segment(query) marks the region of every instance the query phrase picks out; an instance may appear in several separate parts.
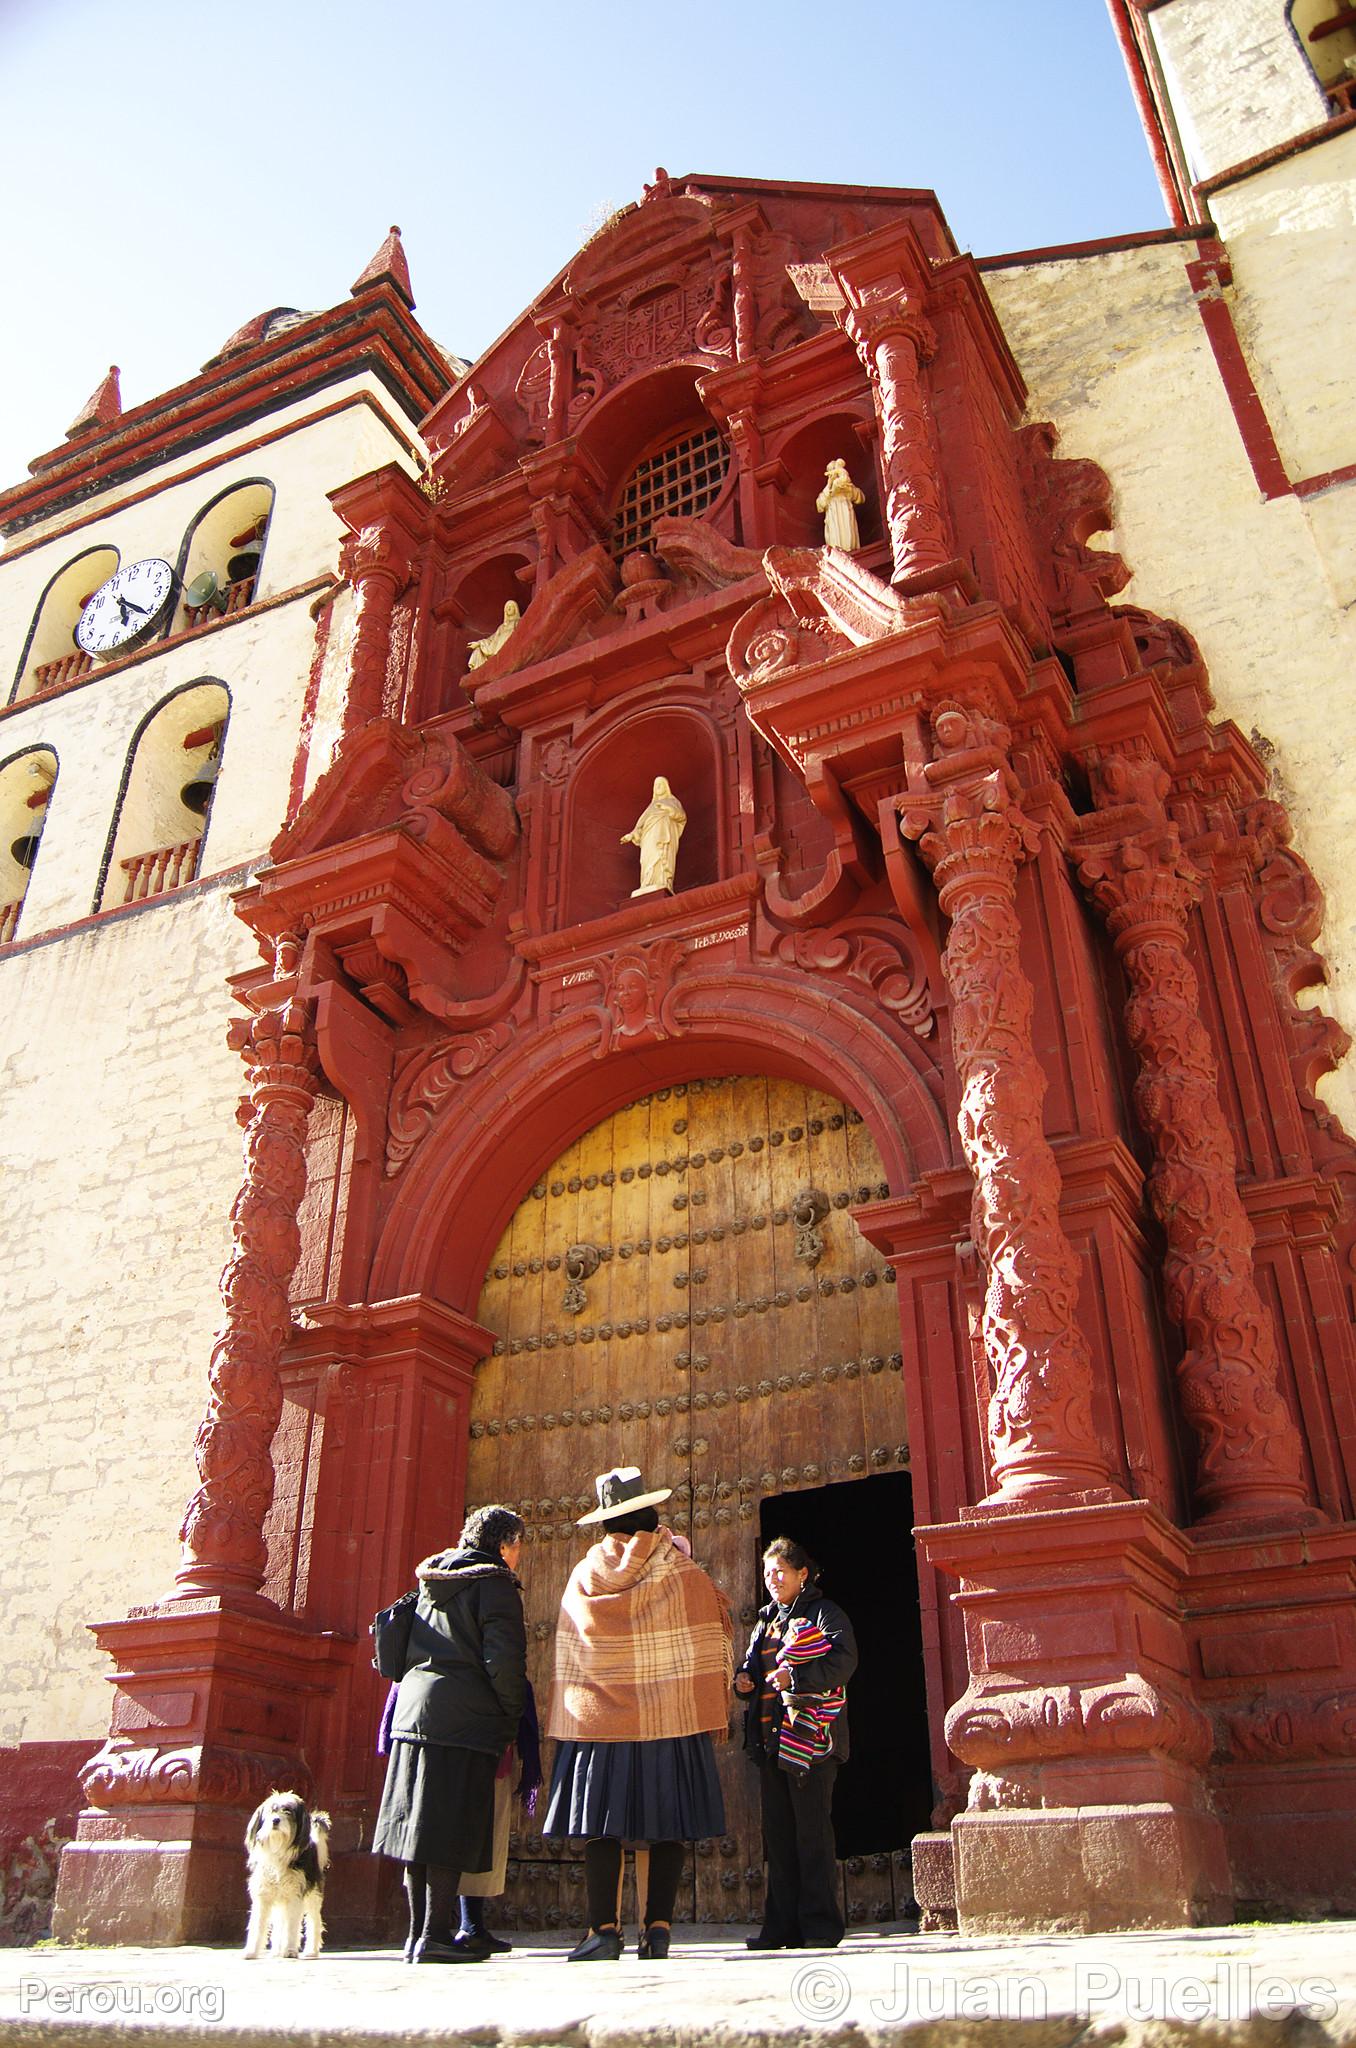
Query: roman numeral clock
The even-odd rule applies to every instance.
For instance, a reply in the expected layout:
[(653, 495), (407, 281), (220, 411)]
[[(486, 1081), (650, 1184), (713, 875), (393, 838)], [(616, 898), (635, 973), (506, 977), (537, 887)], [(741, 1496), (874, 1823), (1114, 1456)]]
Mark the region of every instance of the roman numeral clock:
[(160, 624), (173, 597), (175, 581), (172, 565), (160, 558), (146, 558), (122, 567), (93, 594), (81, 615), (75, 631), (77, 647), (95, 658), (108, 659), (148, 639)]

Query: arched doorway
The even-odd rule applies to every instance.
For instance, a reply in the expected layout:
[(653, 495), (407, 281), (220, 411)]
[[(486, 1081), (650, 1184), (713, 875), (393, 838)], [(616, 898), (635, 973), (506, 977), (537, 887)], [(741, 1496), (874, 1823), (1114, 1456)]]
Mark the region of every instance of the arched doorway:
[[(533, 1684), (545, 1710), (558, 1595), (588, 1539), (575, 1520), (592, 1502), (593, 1475), (616, 1464), (635, 1464), (675, 1493), (668, 1516), (731, 1599), (741, 1646), (757, 1603), (761, 1504), (804, 1492), (831, 1521), (834, 1489), (874, 1476), (907, 1474), (909, 1454), (900, 1372), (900, 1329), (893, 1272), (859, 1234), (848, 1210), (889, 1193), (877, 1147), (857, 1111), (798, 1081), (744, 1074), (664, 1085), (602, 1121), (563, 1152), (520, 1204), (492, 1257), (476, 1315), (497, 1341), (476, 1377), (467, 1478), (467, 1505), (503, 1499), (524, 1513), (530, 1533), (523, 1569)], [(755, 1919), (761, 1910), (761, 1851), (753, 1773), (741, 1758), (737, 1725), (720, 1762), (729, 1822), (725, 1839), (699, 1849), (689, 1909), (703, 1921)], [(508, 1908), (527, 1925), (577, 1924), (584, 1912), (579, 1862), (540, 1839), (539, 1820), (518, 1836)], [(892, 1861), (906, 1899), (908, 1838), (927, 1814), (900, 1810), (883, 1819), (868, 1881), (847, 1901), (854, 1918), (893, 1917)], [(917, 1606), (899, 1618), (918, 1726), (895, 1735), (928, 1753)], [(834, 1588), (850, 1610), (873, 1582), (875, 1563), (863, 1554), (858, 1585), (841, 1575)], [(863, 1546), (872, 1544), (870, 1516), (853, 1515)], [(907, 1525), (895, 1528), (892, 1495), (890, 1541), (909, 1544)], [(888, 1678), (864, 1669), (857, 1690)]]

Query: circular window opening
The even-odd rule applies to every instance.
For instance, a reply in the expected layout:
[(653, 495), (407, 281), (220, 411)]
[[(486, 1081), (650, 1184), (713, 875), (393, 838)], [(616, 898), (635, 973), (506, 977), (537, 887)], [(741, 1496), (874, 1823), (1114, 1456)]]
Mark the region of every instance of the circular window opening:
[(612, 552), (617, 560), (647, 545), (656, 519), (665, 516), (697, 517), (714, 503), (724, 484), (729, 454), (720, 430), (713, 425), (691, 430), (643, 459), (636, 467), (621, 494), (614, 518)]

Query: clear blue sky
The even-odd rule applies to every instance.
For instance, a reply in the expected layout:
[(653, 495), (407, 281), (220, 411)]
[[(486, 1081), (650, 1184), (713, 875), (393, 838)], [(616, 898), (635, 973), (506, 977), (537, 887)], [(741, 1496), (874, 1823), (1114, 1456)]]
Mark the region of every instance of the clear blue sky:
[(606, 212), (635, 197), (657, 164), (685, 172), (935, 188), (960, 244), (983, 254), (1161, 227), (1166, 221), (1103, 0), (784, 0), (776, 4), (571, 6), (485, 0), (248, 0), (204, 10), (150, 0), (0, 0), (0, 250), (8, 310), (1, 329), (0, 484), (19, 479), (32, 456), (53, 446), (111, 361), (121, 365), (124, 404), (135, 405), (189, 376), (248, 317), (276, 303), (317, 309), (342, 297), (393, 221), (403, 226), (420, 318), (443, 344), (473, 357), (507, 325)]

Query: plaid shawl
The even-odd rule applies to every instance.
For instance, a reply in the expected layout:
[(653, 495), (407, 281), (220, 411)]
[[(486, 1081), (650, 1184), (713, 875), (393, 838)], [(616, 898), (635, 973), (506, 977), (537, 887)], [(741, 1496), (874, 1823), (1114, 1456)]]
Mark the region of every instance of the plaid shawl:
[(723, 1739), (728, 1727), (732, 1673), (732, 1618), (727, 1600), (703, 1571), (678, 1551), (668, 1530), (606, 1537), (594, 1545), (573, 1571), (562, 1600), (555, 1643), (555, 1677), (547, 1734), (558, 1740), (613, 1742), (656, 1740), (709, 1732)]

